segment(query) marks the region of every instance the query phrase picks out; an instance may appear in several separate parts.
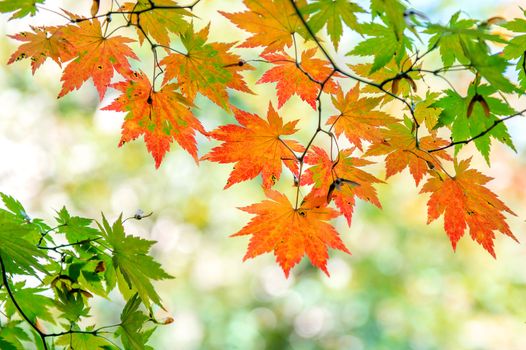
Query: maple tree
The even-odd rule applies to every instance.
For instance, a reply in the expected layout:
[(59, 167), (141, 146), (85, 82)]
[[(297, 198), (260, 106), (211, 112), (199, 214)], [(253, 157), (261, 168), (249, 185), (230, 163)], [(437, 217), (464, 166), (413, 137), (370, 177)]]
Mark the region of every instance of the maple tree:
[[(385, 163), (386, 180), (407, 168), (422, 193), (430, 193), (428, 204), (428, 223), (444, 215), (444, 227), (454, 249), (468, 228), (471, 237), (493, 256), (496, 231), (515, 239), (504, 216), (515, 214), (486, 186), (490, 178), (470, 166), (469, 155), (459, 154), (463, 146), (472, 142), (489, 165), (491, 146), (495, 140), (515, 149), (505, 122), (525, 114), (510, 104), (510, 97), (521, 97), (526, 87), (526, 18), (472, 19), (457, 11), (446, 25), (432, 22), (425, 14), (408, 7), (404, 1), (290, 0), (243, 0), (244, 11), (230, 12), (227, 5), (220, 12), (244, 38), (239, 42), (212, 42), (208, 37), (214, 25), (199, 16), (200, 0), (184, 3), (168, 0), (139, 0), (124, 3), (92, 0), (91, 13), (81, 15), (52, 9), (64, 23), (51, 26), (32, 26), (30, 31), (9, 36), (20, 43), (7, 63), (29, 58), (33, 74), (49, 57), (63, 68), (61, 98), (91, 79), (102, 101), (109, 88), (120, 94), (101, 109), (125, 112), (119, 147), (142, 136), (158, 168), (175, 140), (197, 162), (235, 163), (224, 188), (261, 176), (263, 190), (267, 199), (241, 209), (256, 216), (234, 236), (251, 235), (245, 259), (272, 252), (286, 275), (305, 256), (327, 274), (328, 247), (349, 253), (330, 220), (342, 215), (350, 226), (357, 198), (382, 208), (375, 186), (385, 182), (366, 170), (375, 161)], [(111, 228), (104, 220), (99, 233), (114, 249), (113, 265), (128, 286), (135, 286), (137, 296), (131, 298), (123, 319), (136, 317), (138, 302), (148, 306), (161, 303), (148, 279), (169, 277), (148, 259), (136, 261), (150, 267), (135, 271), (127, 268), (127, 261), (147, 252), (150, 244), (123, 237), (121, 226)], [(258, 84), (275, 84), (277, 101), (269, 102), (266, 117), (240, 107), (231, 90), (251, 96)], [(232, 115), (232, 124), (221, 125), (212, 131), (205, 130), (196, 101), (199, 93)], [(314, 114), (316, 127), (308, 139), (300, 139), (297, 118), (284, 115), (282, 107), (294, 99), (298, 95), (305, 119)], [(12, 19), (33, 15), (44, 9), (43, 1), (11, 0), (0, 2), (0, 12), (12, 13)], [(36, 273), (35, 259), (42, 258), (42, 252), (25, 243), (20, 247), (32, 253), (20, 255), (15, 251), (9, 252), (24, 273)], [(209, 153), (200, 156), (196, 137), (199, 133), (219, 142)], [(153, 74), (147, 74), (137, 48), (149, 45), (153, 59)], [(340, 52), (345, 29), (360, 35), (347, 53)], [(454, 83), (458, 74), (470, 77), (469, 87)], [(72, 332), (71, 343), (82, 343), (85, 332)], [(134, 246), (137, 255), (118, 255)], [(363, 63), (354, 64), (348, 57), (360, 57)], [(258, 75), (253, 84), (247, 75)], [(249, 73), (259, 67), (264, 73)], [(447, 85), (430, 84), (434, 79)]]

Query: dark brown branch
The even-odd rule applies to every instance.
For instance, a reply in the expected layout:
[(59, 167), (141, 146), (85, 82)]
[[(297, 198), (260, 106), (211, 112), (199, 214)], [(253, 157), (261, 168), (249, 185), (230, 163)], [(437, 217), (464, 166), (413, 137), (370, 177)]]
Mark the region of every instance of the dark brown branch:
[[(385, 89), (379, 84), (360, 77), (350, 73), (340, 68), (329, 54), (325, 48), (321, 43), (304, 18), (301, 13), (294, 0), (289, 0), (294, 9), (296, 14), (299, 18), (305, 28), (316, 44), (333, 67), (334, 70), (339, 73), (352, 79), (365, 84), (376, 88), (406, 105), (409, 110), (413, 120), (417, 129), (420, 126), (418, 122), (414, 113), (414, 110), (410, 103), (403, 98)], [(418, 146), (418, 139), (417, 141), (417, 148)]]
[(526, 109), (501, 119), (495, 120), (493, 124), (488, 128), (475, 136), (465, 140), (451, 142), (450, 144), (437, 148), (426, 151), (429, 153), (431, 153), (447, 149), (456, 145), (463, 144), (467, 144), (485, 135), (498, 125), (504, 122), (517, 116), (522, 116), (525, 112), (526, 114)]

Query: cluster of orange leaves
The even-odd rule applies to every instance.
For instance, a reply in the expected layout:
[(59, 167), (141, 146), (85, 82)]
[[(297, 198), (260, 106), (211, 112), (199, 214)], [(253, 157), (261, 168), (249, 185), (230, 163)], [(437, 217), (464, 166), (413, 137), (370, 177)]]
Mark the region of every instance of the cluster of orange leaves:
[[(286, 275), (306, 254), (314, 265), (327, 273), (328, 247), (350, 253), (329, 221), (342, 214), (350, 226), (356, 197), (381, 207), (374, 185), (384, 182), (360, 168), (372, 164), (365, 156), (385, 156), (386, 178), (408, 168), (417, 185), (427, 176), (422, 192), (431, 193), (428, 205), (429, 222), (444, 214), (444, 226), (454, 248), (468, 226), (472, 238), (494, 256), (493, 240), (497, 231), (514, 238), (502, 212), (514, 213), (484, 185), (491, 179), (469, 168), (469, 160), (454, 161), (456, 174), (451, 177), (443, 168), (442, 161), (453, 161), (446, 151), (426, 152), (449, 144), (431, 131), (416, 143), (413, 129), (381, 108), (393, 100), (391, 96), (380, 94), (373, 87), (356, 85), (346, 92), (338, 83), (343, 77), (334, 72), (330, 62), (319, 57), (318, 47), (306, 49), (296, 58), (287, 53), (294, 45), (293, 32), (308, 38), (303, 24), (289, 1), (244, 1), (247, 11), (221, 14), (250, 35), (241, 44), (208, 42), (209, 26), (196, 32), (186, 18), (193, 16), (187, 9), (143, 11), (149, 6), (147, 1), (123, 4), (122, 10), (127, 12), (129, 22), (136, 26), (139, 44), (156, 42), (152, 50), (165, 54), (158, 64), (165, 74), (158, 90), (144, 72), (132, 69), (129, 60), (139, 60), (129, 45), (134, 39), (117, 35), (106, 36), (103, 24), (96, 18), (84, 18), (68, 13), (72, 23), (51, 27), (33, 27), (33, 32), (24, 32), (10, 37), (23, 42), (10, 58), (9, 63), (30, 57), (33, 73), (48, 57), (64, 67), (59, 98), (78, 88), (91, 78), (102, 100), (109, 86), (121, 94), (103, 109), (126, 112), (119, 146), (142, 136), (158, 168), (174, 140), (196, 160), (200, 160), (195, 136), (197, 132), (217, 140), (221, 143), (201, 159), (222, 163), (235, 163), (225, 188), (261, 175), (263, 188), (268, 199), (241, 209), (254, 215), (251, 221), (233, 236), (251, 235), (245, 259), (272, 251)], [(318, 82), (324, 81), (323, 92), (330, 95), (337, 114), (326, 119), (327, 133), (346, 140), (352, 147), (333, 152), (309, 143), (307, 148), (290, 137), (296, 133), (297, 120), (285, 122), (270, 102), (266, 118), (241, 110), (230, 104), (227, 88), (253, 94), (241, 73), (254, 68), (234, 52), (234, 48), (264, 48), (260, 57), (271, 65), (256, 83), (276, 83), (278, 111), (294, 94), (317, 110), (321, 86)], [(194, 113), (194, 101), (198, 92), (235, 116), (237, 124), (223, 125), (208, 133)], [(310, 192), (300, 201), (292, 201), (273, 188), (282, 175), (282, 164), (294, 175), (295, 187), (310, 186)], [(379, 82), (396, 74), (398, 67), (393, 63), (372, 75), (368, 75), (369, 65), (363, 64), (352, 67), (356, 73)], [(169, 49), (170, 33), (178, 35), (186, 53)], [(433, 115), (433, 108), (417, 109), (417, 118)], [(172, 0), (155, 1), (161, 6), (175, 6)], [(124, 79), (111, 83), (116, 72)], [(357, 148), (363, 156), (353, 156)], [(304, 6), (306, 1), (297, 1), (298, 6)]]

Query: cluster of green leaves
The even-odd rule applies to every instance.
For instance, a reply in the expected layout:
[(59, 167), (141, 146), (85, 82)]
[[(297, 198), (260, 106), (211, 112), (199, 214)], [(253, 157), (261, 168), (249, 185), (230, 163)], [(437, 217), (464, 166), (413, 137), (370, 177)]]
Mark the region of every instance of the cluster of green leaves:
[[(162, 307), (160, 299), (151, 281), (171, 278), (148, 253), (154, 242), (125, 234), (123, 224), (124, 220), (120, 217), (111, 225), (103, 215), (101, 222), (95, 224), (94, 220), (71, 215), (64, 207), (57, 213), (53, 227), (41, 219), (30, 217), (20, 202), (9, 196), (0, 193), (5, 209), (0, 209), (0, 349), (5, 350), (20, 350), (28, 348), (28, 344), (33, 343), (40, 349), (143, 349), (151, 349), (147, 342), (157, 325), (171, 322), (171, 317), (161, 321), (154, 318), (152, 309), (154, 304)], [(111, 292), (117, 288), (126, 302), (119, 319), (110, 325), (97, 325), (90, 314), (93, 301), (98, 297), (108, 299)], [(132, 218), (141, 219), (142, 215), (138, 214)]]
[[(468, 19), (460, 12), (455, 13), (446, 25), (432, 22), (426, 15), (400, 0), (349, 1), (345, 0), (243, 0), (245, 10), (238, 12), (218, 12), (248, 36), (240, 43), (209, 41), (210, 23), (197, 14), (201, 0), (182, 5), (172, 0), (104, 1), (92, 0), (91, 16), (55, 11), (66, 22), (52, 27), (37, 27), (10, 37), (22, 42), (7, 63), (29, 58), (34, 72), (49, 57), (63, 68), (61, 97), (77, 89), (91, 78), (102, 100), (109, 87), (121, 94), (102, 109), (126, 112), (119, 146), (142, 136), (158, 168), (174, 140), (196, 160), (235, 164), (225, 187), (260, 176), (267, 200), (242, 208), (255, 217), (235, 235), (251, 236), (245, 259), (272, 251), (286, 275), (306, 254), (314, 265), (327, 272), (328, 247), (349, 253), (330, 221), (342, 214), (350, 226), (357, 197), (381, 208), (375, 186), (384, 182), (361, 168), (379, 159), (385, 163), (386, 178), (408, 169), (422, 193), (429, 193), (428, 222), (444, 216), (444, 227), (453, 247), (466, 232), (494, 257), (494, 238), (498, 232), (515, 239), (503, 213), (515, 214), (485, 185), (490, 179), (471, 167), (470, 154), (460, 154), (462, 147), (472, 141), (489, 165), (492, 142), (499, 142), (515, 149), (505, 122), (526, 112), (517, 110), (507, 101), (523, 96), (526, 85), (525, 46), (526, 20), (495, 17), (484, 20)], [(256, 63), (265, 70), (255, 84), (276, 84), (277, 111), (270, 101), (266, 118), (233, 105), (229, 90), (255, 94), (245, 75)], [(279, 110), (296, 95), (305, 102), (305, 119), (314, 109), (317, 126), (310, 138), (302, 140), (297, 137), (297, 121), (284, 119)], [(235, 120), (212, 131), (205, 130), (195, 103), (198, 93), (234, 115)], [(42, 6), (32, 0), (0, 1), (0, 12), (14, 12), (13, 19), (32, 14)], [(150, 47), (153, 58), (153, 76), (133, 68), (129, 60), (139, 60), (133, 42)], [(359, 35), (345, 56), (359, 57), (365, 63), (353, 64), (337, 56), (346, 30)], [(199, 132), (221, 143), (200, 158), (196, 136)], [(158, 302), (149, 288), (137, 288), (140, 298)], [(278, 184), (284, 169), (288, 169), (288, 189)], [(122, 269), (123, 278), (134, 284), (134, 277)], [(458, 83), (458, 73), (471, 83)], [(514, 66), (519, 79), (510, 78)], [(120, 81), (110, 84), (116, 73)], [(323, 40), (326, 31), (331, 43)]]

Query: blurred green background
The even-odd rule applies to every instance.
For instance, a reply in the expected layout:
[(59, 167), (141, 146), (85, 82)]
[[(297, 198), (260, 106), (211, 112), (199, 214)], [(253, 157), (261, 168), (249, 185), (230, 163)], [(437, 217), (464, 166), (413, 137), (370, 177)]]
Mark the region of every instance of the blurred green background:
[[(286, 280), (271, 254), (241, 263), (249, 239), (227, 237), (242, 227), (251, 217), (235, 208), (259, 201), (262, 197), (259, 179), (222, 191), (231, 167), (203, 162), (198, 165), (175, 145), (158, 171), (141, 140), (117, 149), (123, 114), (99, 111), (113, 97), (112, 92), (101, 104), (91, 83), (58, 101), (60, 69), (50, 61), (33, 78), (27, 61), (8, 66), (4, 65), (17, 43), (5, 36), (26, 29), (29, 23), (61, 23), (53, 14), (18, 22), (2, 16), (0, 27), (0, 190), (18, 198), (34, 216), (52, 217), (55, 210), (67, 205), (72, 213), (99, 218), (101, 210), (109, 217), (130, 216), (139, 208), (154, 215), (139, 222), (127, 222), (127, 232), (159, 241), (153, 252), (175, 279), (156, 284), (168, 310), (175, 322), (158, 330), (151, 341), (155, 349), (356, 349), (499, 349), (520, 350), (526, 348), (526, 247), (500, 235), (496, 240), (497, 261), (467, 237), (462, 238), (454, 254), (440, 220), (426, 226), (426, 196), (420, 195), (407, 171), (378, 187), (383, 211), (359, 201), (350, 229), (341, 218), (334, 222), (353, 255), (332, 251), (328, 266), (330, 278), (303, 261)], [(474, 165), (483, 172), (496, 178), (489, 185), (518, 215), (508, 219), (513, 231), (521, 242), (525, 241), (526, 149), (524, 119), (516, 118), (508, 124), (518, 148), (517, 154), (499, 145), (494, 145), (491, 169), (476, 155)], [(443, 24), (458, 7), (471, 16), (479, 18), (519, 16), (518, 1), (452, 1), (432, 2), (420, 0), (410, 4)], [(212, 18), (211, 40), (230, 41), (238, 38), (224, 18), (212, 17), (217, 8), (230, 11), (242, 8), (239, 1), (210, 1), (198, 4), (196, 26), (203, 26)], [(273, 84), (255, 86), (256, 96), (234, 94), (234, 105), (264, 115), (270, 98), (276, 103)], [(301, 118), (302, 137), (309, 138), (316, 115), (307, 105), (294, 97), (279, 113), (287, 120)], [(234, 119), (201, 97), (196, 112), (208, 130)], [(102, 325), (117, 319), (122, 300), (101, 300), (92, 312)], [(91, 1), (48, 1), (49, 7), (74, 9), (81, 13), (88, 14)], [(279, 188), (292, 194), (290, 174), (285, 174)], [(200, 136), (201, 155), (214, 144)], [(385, 176), (382, 165), (368, 168), (381, 179)], [(251, 84), (258, 79), (264, 66), (247, 77)], [(340, 49), (339, 58), (354, 44), (350, 40)], [(464, 159), (474, 151), (470, 146), (460, 153)], [(526, 106), (523, 99), (513, 102), (518, 109)], [(142, 49), (141, 57), (149, 61), (148, 50)], [(159, 310), (159, 318), (168, 315)]]

